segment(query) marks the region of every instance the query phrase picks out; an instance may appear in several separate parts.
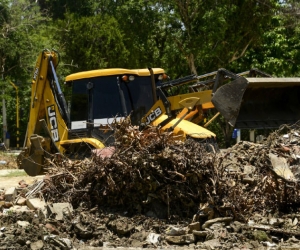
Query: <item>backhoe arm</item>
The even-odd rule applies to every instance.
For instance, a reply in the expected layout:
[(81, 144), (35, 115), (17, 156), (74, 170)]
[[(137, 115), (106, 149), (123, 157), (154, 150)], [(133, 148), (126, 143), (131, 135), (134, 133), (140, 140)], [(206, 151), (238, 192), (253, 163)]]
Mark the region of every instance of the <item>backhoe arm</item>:
[(25, 150), (21, 154), (18, 160), (19, 167), (24, 169), (29, 175), (36, 175), (42, 171), (45, 157), (46, 157), (54, 153), (63, 153), (64, 149), (60, 145), (61, 140), (67, 139), (67, 132), (68, 114), (65, 100), (60, 88), (55, 71), (56, 66), (58, 65), (59, 57), (58, 53), (54, 51), (43, 50), (38, 57), (34, 71), (31, 88), (31, 100), (29, 118), (24, 146)]

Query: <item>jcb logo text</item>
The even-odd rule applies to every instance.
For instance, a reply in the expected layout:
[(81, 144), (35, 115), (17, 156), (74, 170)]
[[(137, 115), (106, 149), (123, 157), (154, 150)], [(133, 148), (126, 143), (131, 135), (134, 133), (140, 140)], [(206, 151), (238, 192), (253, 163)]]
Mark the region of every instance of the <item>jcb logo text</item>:
[(162, 114), (162, 111), (160, 107), (157, 108), (146, 117), (146, 123), (145, 121), (144, 125), (148, 125), (158, 117)]
[(56, 142), (60, 140), (59, 138), (58, 127), (56, 115), (55, 109), (54, 105), (52, 105), (47, 108), (48, 110), (48, 114), (50, 126), (50, 130), (52, 135), (52, 139)]

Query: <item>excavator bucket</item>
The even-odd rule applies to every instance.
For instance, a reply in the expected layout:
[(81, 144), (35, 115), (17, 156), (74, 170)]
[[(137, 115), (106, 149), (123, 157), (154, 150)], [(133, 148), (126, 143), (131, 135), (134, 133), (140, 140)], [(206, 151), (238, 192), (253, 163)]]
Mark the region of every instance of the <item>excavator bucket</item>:
[(254, 129), (277, 128), (283, 124), (293, 124), (300, 120), (300, 78), (285, 78), (263, 77), (250, 77), (246, 78), (241, 76), (236, 79), (218, 88), (213, 95), (212, 100), (213, 103), (216, 108), (233, 127), (243, 129)]
[(235, 80), (228, 83), (218, 88), (216, 92), (214, 93), (212, 98), (212, 102), (217, 110), (223, 115), (226, 120), (230, 125), (235, 126), (237, 118), (239, 115), (241, 104), (243, 101), (243, 96), (247, 87), (248, 83), (246, 79), (244, 77), (240, 77)]

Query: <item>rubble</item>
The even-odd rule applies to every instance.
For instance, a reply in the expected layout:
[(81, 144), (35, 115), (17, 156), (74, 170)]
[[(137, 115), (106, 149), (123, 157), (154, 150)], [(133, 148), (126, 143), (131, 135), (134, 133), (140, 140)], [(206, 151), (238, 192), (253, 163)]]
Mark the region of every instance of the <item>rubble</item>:
[(1, 191), (0, 212), (0, 249), (10, 246), (20, 249), (71, 249), (107, 247), (169, 248), (173, 246), (203, 249), (292, 249), (299, 246), (300, 231), (299, 226), (300, 213), (299, 209), (300, 145), (300, 130), (297, 124), (292, 127), (284, 126), (270, 135), (264, 142), (259, 144), (243, 141), (216, 155), (205, 150), (205, 143), (193, 140), (177, 141), (169, 132), (160, 133), (154, 127), (142, 132), (125, 121), (116, 127), (114, 151), (108, 158), (95, 153), (93, 158), (82, 160), (71, 160), (67, 158), (49, 159), (49, 172), (42, 180), (30, 185), (22, 182), (17, 189), (13, 199), (5, 195), (5, 190)]
[(14, 200), (16, 196), (17, 192), (15, 187), (11, 187), (5, 191), (5, 200), (9, 202)]

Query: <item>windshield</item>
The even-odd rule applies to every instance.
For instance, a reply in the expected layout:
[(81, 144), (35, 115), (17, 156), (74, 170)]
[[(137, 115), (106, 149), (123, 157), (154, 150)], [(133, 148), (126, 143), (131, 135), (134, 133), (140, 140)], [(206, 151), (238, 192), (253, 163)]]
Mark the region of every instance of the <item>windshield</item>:
[(151, 84), (151, 80), (150, 76), (140, 77), (142, 76), (138, 77), (134, 77), (136, 78), (132, 81), (131, 81), (121, 84), (126, 86), (127, 94), (129, 98), (129, 101), (131, 105), (131, 120), (133, 124), (139, 124), (143, 116), (149, 111), (153, 104), (153, 97)]
[(114, 75), (115, 76), (104, 76), (87, 79), (78, 80), (73, 82), (73, 91), (71, 105), (71, 128), (75, 129), (86, 128), (87, 122), (94, 123), (94, 126), (110, 123), (115, 117), (124, 117), (131, 114), (131, 120), (133, 124), (139, 124), (142, 117), (149, 111), (153, 104), (153, 97), (152, 93), (151, 80), (150, 76), (135, 76), (135, 80), (127, 82), (119, 81), (122, 77)]
[(86, 128), (86, 123), (88, 119), (88, 94), (86, 86), (86, 80), (78, 80), (73, 84), (72, 93), (71, 106), (70, 115), (71, 125), (71, 129), (75, 129)]
[(93, 84), (92, 93), (91, 99), (92, 98), (92, 119), (107, 118), (111, 118), (116, 116), (121, 117), (126, 116), (126, 110), (128, 107), (124, 110), (122, 107), (122, 105), (119, 88), (117, 78), (117, 76), (104, 76), (106, 77), (101, 77), (90, 79)]

